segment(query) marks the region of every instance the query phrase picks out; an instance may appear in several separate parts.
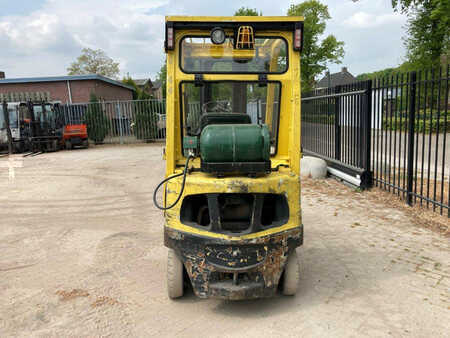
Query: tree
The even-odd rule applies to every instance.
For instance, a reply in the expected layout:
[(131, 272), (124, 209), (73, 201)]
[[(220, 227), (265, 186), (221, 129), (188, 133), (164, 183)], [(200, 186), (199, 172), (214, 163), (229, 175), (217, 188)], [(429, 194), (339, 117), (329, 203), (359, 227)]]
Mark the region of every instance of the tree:
[[(392, 7), (393, 7), (395, 11), (399, 10), (403, 13), (405, 13), (409, 10), (411, 6), (417, 6), (424, 3), (428, 1), (429, 0), (391, 0)], [(356, 2), (359, 0), (354, 0), (352, 1)]]
[(237, 10), (234, 14), (234, 16), (261, 16), (263, 15), (261, 11), (260, 11), (258, 15), (258, 12), (256, 8), (252, 9), (251, 8), (242, 6), (242, 7)]
[(135, 90), (133, 93), (133, 100), (148, 100), (154, 98), (144, 90), (139, 87), (132, 78), (128, 75), (128, 76), (123, 78), (122, 80), (122, 84), (123, 83), (130, 86), (134, 88)]
[(165, 98), (166, 96), (166, 87), (167, 75), (167, 71), (166, 60), (165, 60), (159, 71), (157, 75), (157, 80), (161, 82), (162, 97)]
[(435, 67), (447, 62), (450, 54), (450, 2), (447, 0), (430, 0), (424, 1), (420, 4), (413, 5), (403, 11), (407, 11), (408, 18), (407, 27), (407, 35), (404, 39), (404, 43), (406, 48), (406, 59), (417, 68), (424, 68)]
[(112, 78), (118, 78), (119, 72), (119, 63), (114, 61), (109, 57), (100, 49), (95, 50), (88, 48), (82, 48), (82, 54), (78, 57), (76, 61), (72, 63), (68, 69), (68, 75), (97, 74)]
[(87, 125), (87, 131), (89, 139), (93, 140), (97, 144), (102, 143), (104, 139), (108, 133), (108, 129), (109, 121), (103, 112), (102, 107), (94, 93), (90, 93), (90, 102), (86, 114), (84, 115), (84, 119)]
[(315, 82), (315, 78), (327, 68), (326, 64), (335, 63), (340, 63), (344, 55), (344, 42), (338, 41), (334, 35), (329, 35), (319, 41), (325, 30), (326, 26), (326, 21), (331, 18), (328, 11), (328, 6), (321, 3), (317, 0), (308, 0), (296, 5), (292, 4), (289, 9), (287, 15), (290, 16), (303, 16), (304, 20), (303, 45), (301, 63), (301, 71), (302, 91), (310, 91), (314, 86)]

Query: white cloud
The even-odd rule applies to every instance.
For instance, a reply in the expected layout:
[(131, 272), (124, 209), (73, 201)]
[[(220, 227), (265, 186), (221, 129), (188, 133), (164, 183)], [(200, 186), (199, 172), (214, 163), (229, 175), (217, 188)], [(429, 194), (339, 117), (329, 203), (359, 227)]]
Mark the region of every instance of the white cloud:
[[(101, 48), (115, 60), (120, 61), (121, 75), (129, 74), (135, 77), (154, 77), (159, 70), (164, 58), (163, 45), (164, 33), (164, 15), (232, 15), (240, 6), (260, 9), (266, 15), (285, 15), (289, 5), (301, 1), (281, 0), (275, 4), (273, 0), (219, 1), (197, 0), (41, 0), (42, 6), (33, 5), (34, 10), (21, 10), (19, 15), (9, 15), (2, 9), (0, 16), (0, 69), (6, 72), (7, 77), (18, 77), (64, 75), (68, 66), (80, 54), (82, 47)], [(343, 63), (352, 72), (356, 74), (396, 65), (403, 53), (401, 38), (404, 33), (402, 26), (406, 17), (394, 13), (388, 0), (361, 0), (355, 3), (350, 0), (320, 0), (328, 5), (332, 19), (327, 22), (326, 34), (333, 34), (340, 40), (344, 41), (346, 53)], [(328, 65), (332, 71), (337, 71), (342, 65)]]
[(399, 23), (403, 23), (403, 17), (396, 13), (383, 14), (379, 15), (362, 12), (356, 12), (349, 18), (344, 21), (344, 24), (349, 26), (353, 28), (371, 28), (379, 26), (388, 25)]
[[(79, 53), (83, 47), (102, 48), (111, 58), (121, 61), (122, 76), (127, 72), (134, 75), (146, 77), (156, 74), (162, 62), (162, 48), (164, 16), (156, 14), (148, 14), (148, 12), (163, 5), (167, 5), (169, 1), (148, 1), (140, 0), (128, 1), (122, 0), (113, 2), (104, 0), (91, 1), (79, 0), (68, 0), (62, 1), (50, 0), (45, 3), (42, 8), (27, 15), (0, 17), (0, 41), (3, 46), (8, 46), (7, 50), (14, 50), (15, 58), (9, 57), (2, 47), (0, 51), (1, 59), (0, 67), (4, 69), (8, 76), (61, 75), (66, 73), (66, 69)], [(17, 67), (16, 63), (31, 64), (26, 58), (32, 57), (35, 61), (46, 59), (42, 62), (35, 62), (33, 69)], [(15, 69), (11, 75), (9, 69)]]

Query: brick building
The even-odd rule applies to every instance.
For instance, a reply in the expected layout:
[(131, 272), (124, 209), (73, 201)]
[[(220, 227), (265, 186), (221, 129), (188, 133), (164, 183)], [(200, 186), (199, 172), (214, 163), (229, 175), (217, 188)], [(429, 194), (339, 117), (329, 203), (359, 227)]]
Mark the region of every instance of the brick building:
[(0, 93), (3, 94), (25, 92), (49, 92), (51, 101), (59, 101), (62, 103), (84, 103), (89, 102), (90, 94), (94, 93), (98, 99), (106, 101), (127, 100), (133, 100), (133, 87), (127, 85), (100, 75), (93, 74), (89, 75), (64, 76), (56, 77), (47, 77), (4, 79), (4, 72), (0, 78)]

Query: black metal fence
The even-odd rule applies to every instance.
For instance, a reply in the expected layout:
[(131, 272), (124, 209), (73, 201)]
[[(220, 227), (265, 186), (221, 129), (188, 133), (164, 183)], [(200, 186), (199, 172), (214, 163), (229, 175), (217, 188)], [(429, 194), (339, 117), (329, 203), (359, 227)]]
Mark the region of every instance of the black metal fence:
[(373, 184), (401, 196), (409, 205), (420, 204), (450, 217), (450, 114), (448, 110), (450, 102), (448, 83), (449, 79), (449, 66), (437, 70), (414, 72), (358, 83), (345, 87), (337, 87), (306, 94), (302, 100), (302, 146), (305, 153), (311, 152), (331, 162), (339, 161), (344, 168), (353, 167), (366, 170), (371, 173)]
[(439, 211), (442, 215), (445, 210), (450, 218), (449, 202), (450, 198), (450, 116), (448, 111), (449, 101), (449, 67), (443, 69), (399, 74), (388, 78), (378, 79), (373, 83), (373, 91), (374, 101), (373, 114), (376, 128), (372, 142), (373, 154), (372, 159), (375, 185), (399, 195), (406, 199), (407, 203), (411, 205), (417, 203)]
[(371, 82), (366, 81), (343, 86), (338, 86), (330, 88), (319, 89), (304, 95), (302, 99), (302, 146), (304, 154), (318, 156), (326, 160), (330, 168), (336, 169), (352, 177), (357, 184), (368, 188), (372, 183), (370, 167), (370, 137), (371, 133), (370, 120), (370, 90)]

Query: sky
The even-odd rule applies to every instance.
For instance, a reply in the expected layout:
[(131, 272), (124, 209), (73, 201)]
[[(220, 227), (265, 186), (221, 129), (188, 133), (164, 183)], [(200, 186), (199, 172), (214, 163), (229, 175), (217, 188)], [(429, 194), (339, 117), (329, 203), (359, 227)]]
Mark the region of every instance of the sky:
[[(128, 74), (134, 78), (150, 78), (154, 79), (164, 60), (163, 42), (164, 36), (164, 15), (231, 15), (241, 6), (254, 8), (266, 15), (285, 15), (290, 5), (302, 1), (282, 0), (221, 1), (213, 0), (49, 0), (0, 0), (0, 70), (5, 72), (7, 78), (66, 75), (68, 66), (80, 55), (82, 48), (102, 49), (109, 56), (120, 63), (121, 77)], [(351, 0), (321, 0), (328, 6), (331, 18), (327, 23), (325, 35), (332, 34), (345, 43), (345, 55), (342, 64), (331, 64), (327, 65), (332, 73), (339, 71), (344, 65), (354, 75), (396, 66), (402, 62), (405, 53), (402, 41), (405, 31), (406, 17), (393, 11), (390, 0), (361, 0), (355, 3)]]

